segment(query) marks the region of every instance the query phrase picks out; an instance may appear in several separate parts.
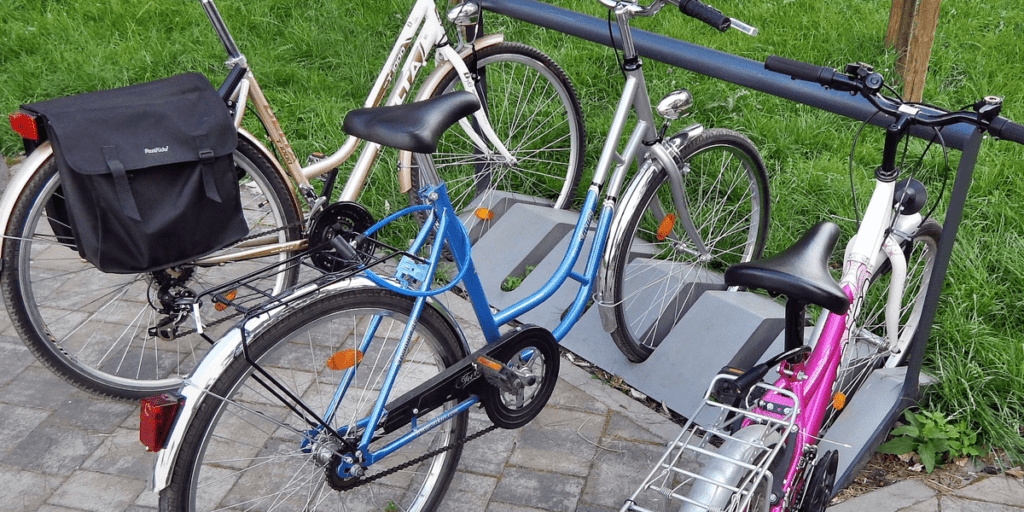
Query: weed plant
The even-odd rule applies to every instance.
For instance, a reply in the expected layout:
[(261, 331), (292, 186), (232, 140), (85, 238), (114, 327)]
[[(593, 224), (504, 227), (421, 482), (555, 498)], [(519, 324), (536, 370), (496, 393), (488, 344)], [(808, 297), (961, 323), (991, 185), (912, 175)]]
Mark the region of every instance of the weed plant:
[[(1020, 459), (1024, 451), (1024, 350), (1020, 334), (1024, 329), (1024, 270), (1023, 147), (989, 140), (983, 144), (929, 343), (924, 369), (939, 380), (924, 391), (921, 405), (977, 432), (980, 444), (1006, 449)], [(182, 0), (6, 0), (0, 18), (0, 111), (11, 112), (20, 104), (64, 95), (127, 85), (189, 71), (204, 72), (215, 85), (225, 76), (224, 54), (197, 2)], [(339, 1), (218, 0), (220, 10), (250, 63), (299, 157), (314, 151), (330, 152), (345, 139), (339, 124), (347, 111), (361, 105), (411, 5), (409, 1), (347, 2)], [(833, 219), (843, 227), (843, 241), (852, 234), (854, 213), (847, 162), (856, 121), (647, 60), (645, 69), (654, 101), (675, 88), (687, 87), (697, 100), (689, 121), (742, 131), (759, 147), (769, 170), (773, 207), (766, 254), (780, 251), (818, 220)], [(721, 34), (666, 7), (657, 17), (635, 21), (634, 26), (759, 61), (772, 54), (835, 67), (858, 61), (871, 63), (895, 85), (894, 52), (883, 45), (890, 0), (716, 0), (715, 6), (757, 27), (761, 34), (752, 39), (735, 31)], [(1002, 115), (1024, 123), (1024, 11), (1016, 0), (951, 0), (942, 3), (924, 95), (927, 102), (956, 109), (989, 94), (1006, 97)], [(549, 53), (572, 77), (584, 109), (588, 138), (588, 170), (593, 167), (623, 81), (610, 48), (489, 15), (488, 31), (504, 31), (508, 40), (524, 42)], [(871, 190), (870, 176), (880, 157), (881, 130), (868, 126), (861, 136), (853, 160), (854, 186), (862, 208)], [(360, 200), (378, 216), (404, 204), (390, 164), (378, 167)], [(924, 181), (940, 206), (934, 215), (941, 220), (946, 197), (936, 198), (945, 172), (940, 152), (931, 150), (916, 178)], [(607, 11), (593, 0), (550, 0), (557, 5), (603, 18)], [(0, 129), (0, 152), (12, 157), (21, 147), (14, 133)], [(949, 164), (955, 170), (959, 153), (952, 151)], [(408, 232), (396, 234), (395, 240), (408, 240)]]

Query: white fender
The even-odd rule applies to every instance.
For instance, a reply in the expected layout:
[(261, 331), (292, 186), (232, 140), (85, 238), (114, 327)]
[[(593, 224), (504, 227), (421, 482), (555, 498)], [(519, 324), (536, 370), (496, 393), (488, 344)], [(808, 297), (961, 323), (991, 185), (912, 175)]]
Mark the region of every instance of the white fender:
[[(29, 155), (17, 168), (16, 174), (10, 180), (0, 199), (0, 227), (3, 227), (6, 236), (7, 226), (16, 201), (21, 195), (31, 178), (53, 155), (53, 151), (49, 142), (45, 142)], [(6, 250), (4, 246), (7, 242), (8, 237), (4, 236), (0, 249)]]

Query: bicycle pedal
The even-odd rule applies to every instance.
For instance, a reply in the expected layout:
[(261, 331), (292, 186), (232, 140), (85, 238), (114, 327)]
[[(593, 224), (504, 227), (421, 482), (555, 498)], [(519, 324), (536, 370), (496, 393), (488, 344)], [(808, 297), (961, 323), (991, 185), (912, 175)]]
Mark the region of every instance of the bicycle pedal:
[(516, 393), (524, 387), (522, 380), (510, 369), (506, 366), (496, 361), (485, 356), (478, 356), (474, 364), (476, 368), (489, 383), (505, 392), (512, 393)]

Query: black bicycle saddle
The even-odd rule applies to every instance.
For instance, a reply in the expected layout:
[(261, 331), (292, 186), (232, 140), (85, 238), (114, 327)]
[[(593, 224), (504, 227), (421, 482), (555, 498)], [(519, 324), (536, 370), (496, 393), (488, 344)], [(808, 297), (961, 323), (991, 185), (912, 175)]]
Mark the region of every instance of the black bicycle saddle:
[(828, 259), (838, 239), (839, 229), (835, 223), (821, 222), (810, 229), (793, 245), (780, 253), (768, 258), (732, 265), (725, 272), (724, 278), (727, 285), (762, 289), (785, 296), (789, 299), (821, 306), (836, 314), (844, 314), (849, 306), (849, 299), (827, 270)]
[(393, 106), (362, 108), (350, 111), (344, 119), (343, 128), (350, 135), (388, 147), (420, 153), (433, 153), (436, 149), (437, 142), (443, 132), (459, 120), (479, 109), (479, 103), (472, 93), (465, 91), (459, 91), (423, 101)]

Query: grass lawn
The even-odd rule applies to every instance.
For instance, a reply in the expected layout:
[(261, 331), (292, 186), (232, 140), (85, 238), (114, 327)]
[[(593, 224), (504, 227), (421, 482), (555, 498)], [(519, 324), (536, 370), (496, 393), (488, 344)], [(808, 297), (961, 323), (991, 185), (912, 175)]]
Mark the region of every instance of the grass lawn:
[[(940, 380), (924, 394), (920, 407), (935, 410), (980, 432), (981, 443), (1024, 455), (1021, 429), (1024, 424), (1024, 293), (1016, 287), (1024, 284), (1023, 147), (989, 140), (983, 144), (928, 350), (926, 370)], [(204, 72), (215, 84), (225, 75), (224, 54), (197, 2), (185, 0), (6, 0), (0, 20), (0, 110), (11, 113), (19, 104), (70, 94), (131, 84), (188, 71)], [(411, 5), (408, 1), (344, 2), (337, 0), (219, 0), (218, 6), (239, 45), (250, 61), (299, 158), (314, 151), (330, 152), (345, 139), (339, 123), (347, 111), (361, 105)], [(690, 120), (743, 132), (758, 146), (769, 169), (773, 215), (766, 253), (778, 252), (818, 220), (833, 219), (843, 225), (844, 240), (851, 235), (854, 212), (846, 163), (858, 122), (653, 62), (645, 63), (650, 95), (656, 100), (673, 89), (687, 86), (697, 99)], [(752, 39), (734, 30), (722, 35), (666, 7), (657, 17), (637, 21), (634, 26), (757, 60), (775, 54), (835, 68), (856, 60), (871, 63), (893, 82), (895, 54), (882, 46), (890, 0), (716, 0), (717, 8), (759, 28), (761, 34)], [(947, 0), (942, 4), (924, 96), (927, 102), (956, 109), (989, 94), (1005, 97), (1003, 116), (1024, 122), (1024, 11), (1017, 0)], [(529, 44), (549, 54), (571, 76), (583, 105), (588, 135), (588, 169), (592, 169), (623, 81), (609, 48), (489, 15), (488, 31), (504, 31), (508, 40)], [(862, 135), (853, 158), (856, 189), (862, 206), (870, 191), (870, 173), (880, 158), (881, 130), (868, 127)], [(362, 199), (377, 216), (406, 202), (397, 191), (392, 172), (376, 172)], [(942, 158), (933, 150), (920, 177), (936, 195), (942, 180)], [(602, 17), (606, 11), (594, 0), (551, 0), (555, 5)], [(0, 129), (0, 153), (12, 157), (21, 147), (12, 131)], [(952, 152), (950, 166), (955, 169), (958, 153)]]

